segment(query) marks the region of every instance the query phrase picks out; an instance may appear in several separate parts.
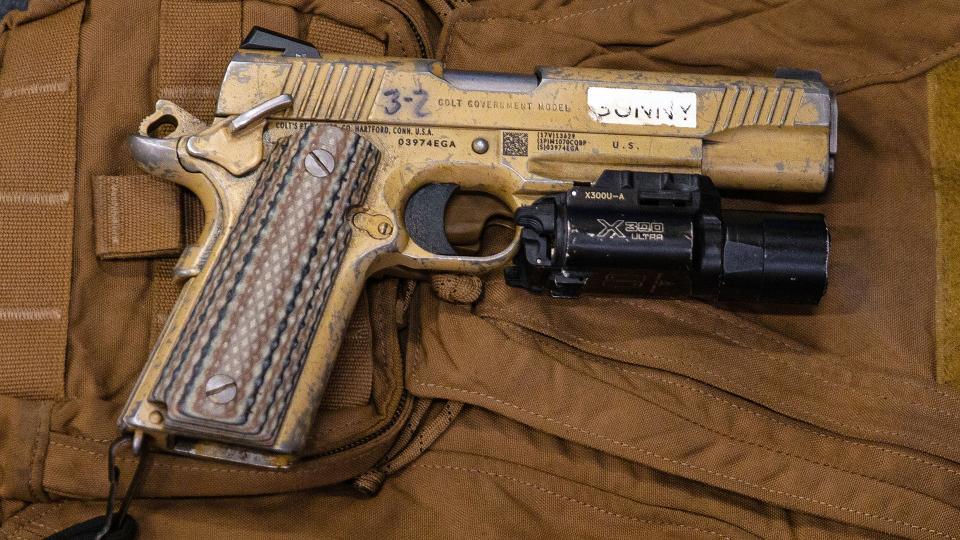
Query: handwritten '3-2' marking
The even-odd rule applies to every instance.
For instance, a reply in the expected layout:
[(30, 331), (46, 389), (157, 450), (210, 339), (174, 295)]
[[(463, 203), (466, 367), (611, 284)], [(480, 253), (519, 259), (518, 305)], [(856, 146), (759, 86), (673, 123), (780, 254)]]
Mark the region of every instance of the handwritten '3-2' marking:
[(412, 104), (413, 112), (416, 117), (424, 117), (430, 115), (429, 111), (424, 111), (423, 107), (429, 99), (429, 93), (421, 88), (417, 88), (410, 93), (413, 95), (403, 95), (399, 89), (388, 89), (381, 94), (389, 99), (384, 105), (384, 112), (388, 115), (395, 115), (402, 108), (404, 103)]

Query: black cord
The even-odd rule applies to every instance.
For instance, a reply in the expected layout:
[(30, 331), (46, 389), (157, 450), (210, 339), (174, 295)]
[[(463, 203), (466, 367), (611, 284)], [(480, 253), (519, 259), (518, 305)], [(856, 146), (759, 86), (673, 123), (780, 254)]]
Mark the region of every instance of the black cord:
[(114, 521), (116, 517), (116, 528), (122, 527), (127, 516), (130, 504), (137, 493), (143, 481), (145, 466), (149, 453), (145, 442), (139, 456), (136, 468), (122, 500), (118, 511), (114, 510), (120, 477), (120, 469), (116, 466), (117, 455), (122, 447), (126, 445), (133, 446), (134, 436), (126, 434), (119, 437), (111, 444), (108, 455), (108, 471), (109, 487), (104, 524), (96, 535), (94, 540), (101, 540), (109, 534), (114, 528)]

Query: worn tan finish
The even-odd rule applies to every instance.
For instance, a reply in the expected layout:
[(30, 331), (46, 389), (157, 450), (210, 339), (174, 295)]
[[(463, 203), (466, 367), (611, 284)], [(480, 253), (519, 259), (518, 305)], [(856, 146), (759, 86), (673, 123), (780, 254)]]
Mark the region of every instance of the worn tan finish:
[[(768, 78), (686, 75), (575, 68), (539, 68), (536, 78), (498, 77), (491, 74), (446, 77), (441, 63), (426, 60), (382, 59), (327, 55), (320, 59), (289, 58), (270, 53), (244, 51), (235, 56), (226, 73), (217, 105), (217, 116), (237, 115), (283, 92), (294, 97), (293, 105), (278, 116), (276, 126), (291, 126), (286, 120), (356, 123), (360, 132), (393, 151), (386, 153), (407, 163), (411, 161), (460, 161), (509, 169), (524, 192), (555, 191), (555, 182), (592, 181), (608, 168), (709, 174), (717, 187), (790, 191), (821, 192), (829, 177), (834, 106), (828, 89), (820, 82)], [(592, 110), (586, 101), (590, 88), (606, 88), (696, 93), (696, 120), (692, 126), (623, 124), (600, 121), (597, 117), (633, 116), (637, 109)], [(526, 134), (528, 153), (504, 151), (503, 141)], [(470, 141), (479, 136), (489, 139), (492, 151), (480, 157), (471, 152)]]
[[(569, 190), (577, 182), (591, 182), (608, 168), (707, 174), (724, 187), (811, 192), (822, 192), (832, 171), (835, 104), (823, 83), (788, 79), (680, 75), (564, 68), (540, 69), (537, 78), (444, 72), (441, 64), (432, 61), (328, 56), (312, 59), (241, 50), (226, 70), (214, 122), (208, 128), (170, 102), (161, 101), (131, 143), (135, 155), (145, 170), (183, 185), (200, 196), (207, 218), (199, 244), (186, 249), (174, 274), (189, 279), (120, 420), (127, 430), (148, 431), (173, 451), (269, 467), (286, 467), (301, 449), (346, 326), (346, 318), (367, 275), (396, 266), (417, 270), (482, 273), (507, 265), (516, 249), (516, 241), (495, 255), (477, 257), (434, 253), (418, 244), (404, 226), (404, 209), (413, 192), (430, 183), (456, 183), (460, 188), (490, 193), (514, 210), (548, 193)], [(251, 244), (228, 237), (269, 229), (267, 218), (248, 228), (237, 225), (264, 175), (261, 164), (269, 150), (319, 124), (350, 130), (379, 148), (381, 156), (366, 197), (353, 202), (343, 264), (336, 271), (324, 313), (315, 323), (306, 362), (254, 352), (283, 341), (297, 329), (280, 325), (274, 334), (259, 333), (218, 353), (217, 346), (184, 345), (184, 334), (217, 336), (217, 332), (254, 332), (241, 325), (212, 326), (195, 320), (209, 312), (208, 289), (224, 281), (210, 276), (232, 246)], [(166, 138), (149, 138), (159, 125), (175, 119), (177, 126)], [(219, 404), (215, 396), (225, 381), (237, 396)], [(227, 298), (220, 292), (221, 302), (237, 302), (250, 292), (246, 285)], [(279, 371), (286, 374), (276, 385), (256, 375)], [(306, 227), (317, 219), (307, 215), (293, 227)], [(278, 287), (262, 279), (248, 287)], [(272, 367), (271, 361), (291, 363), (292, 369)], [(311, 146), (296, 155), (310, 159)]]

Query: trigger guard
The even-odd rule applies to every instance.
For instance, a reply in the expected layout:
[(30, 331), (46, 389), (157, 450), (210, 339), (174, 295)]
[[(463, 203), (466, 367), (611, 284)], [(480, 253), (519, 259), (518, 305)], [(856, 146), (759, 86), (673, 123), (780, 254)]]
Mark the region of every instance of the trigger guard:
[(444, 222), (446, 208), (450, 198), (459, 187), (455, 184), (445, 183), (427, 184), (418, 190), (409, 198), (404, 211), (404, 225), (408, 234), (415, 243), (424, 249), (436, 255), (453, 256), (458, 255), (447, 239)]

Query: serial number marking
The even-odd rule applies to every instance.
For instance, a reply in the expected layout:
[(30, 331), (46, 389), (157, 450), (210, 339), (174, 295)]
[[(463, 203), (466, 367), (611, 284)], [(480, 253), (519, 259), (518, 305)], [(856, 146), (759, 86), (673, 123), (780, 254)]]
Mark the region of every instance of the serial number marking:
[(697, 128), (697, 94), (693, 92), (650, 90), (618, 88), (590, 87), (587, 91), (587, 101), (590, 117), (596, 121), (602, 123), (641, 125), (664, 125), (678, 127)]
[(456, 145), (454, 141), (449, 139), (443, 139), (435, 138), (431, 139), (423, 138), (397, 138), (397, 146), (414, 146), (429, 147), (452, 148), (456, 148)]
[(554, 152), (580, 152), (582, 147), (588, 144), (586, 139), (582, 138), (577, 133), (553, 131), (541, 131), (537, 133), (537, 147), (538, 151)]

